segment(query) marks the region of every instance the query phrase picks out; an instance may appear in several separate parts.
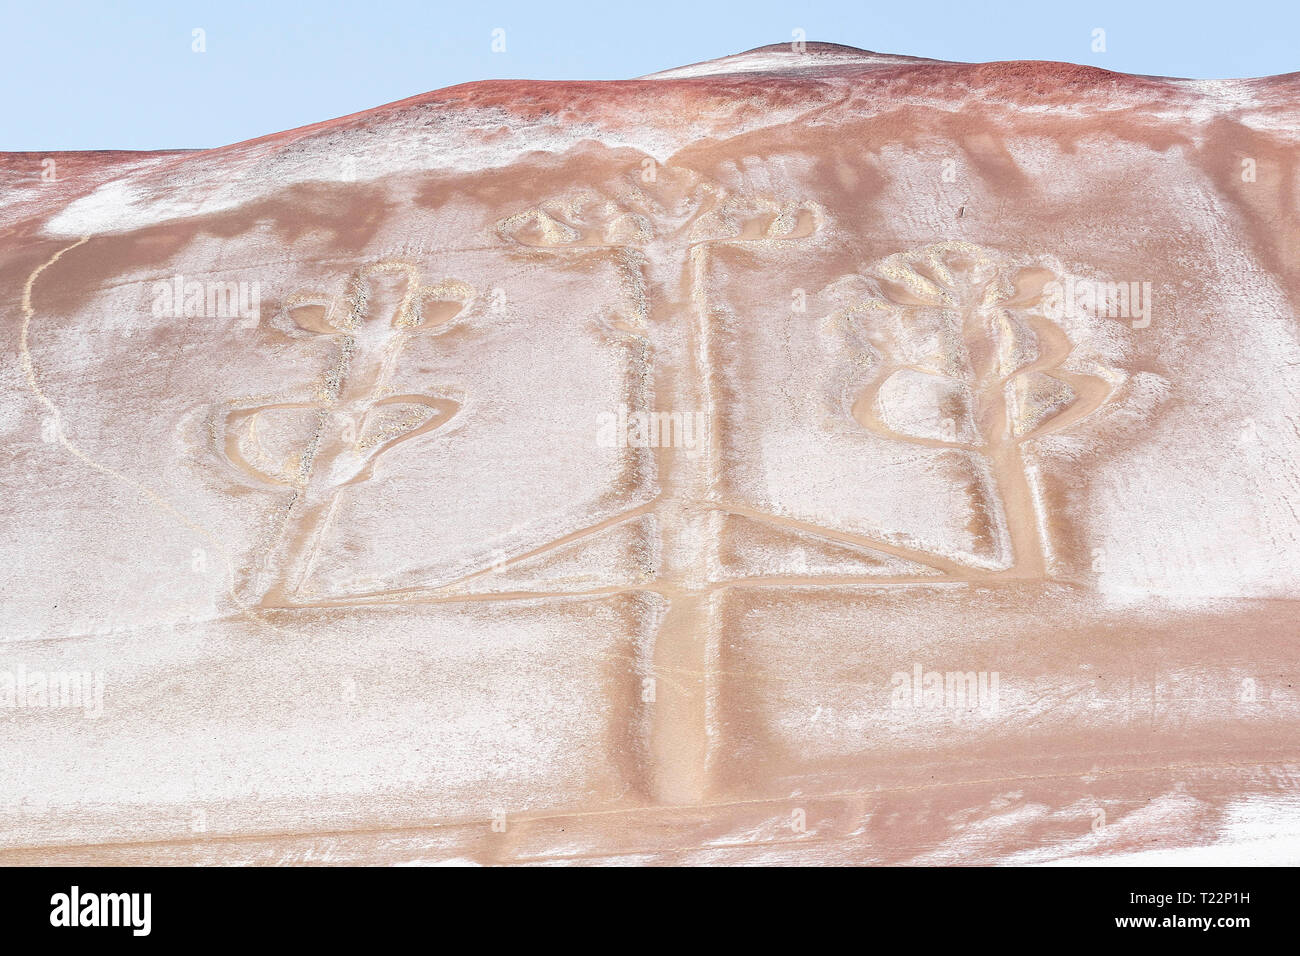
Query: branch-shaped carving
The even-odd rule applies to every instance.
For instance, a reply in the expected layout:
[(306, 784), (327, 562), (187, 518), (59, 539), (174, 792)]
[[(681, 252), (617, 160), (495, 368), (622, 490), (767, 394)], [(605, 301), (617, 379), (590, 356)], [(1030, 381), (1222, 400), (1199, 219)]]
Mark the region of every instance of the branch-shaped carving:
[(1074, 347), (1064, 331), (1039, 309), (1042, 288), (1053, 275), (1042, 268), (1017, 268), (992, 251), (965, 242), (944, 242), (884, 259), (863, 280), (871, 291), (842, 314), (861, 323), (880, 361), (875, 377), (853, 404), (853, 416), (866, 428), (893, 439), (987, 455), (998, 481), (1001, 512), (1005, 518), (1017, 569), (1031, 573), (1043, 569), (1041, 505), (1028, 488), (1019, 446), (1026, 441), (1070, 426), (1109, 399), (1113, 388), (1105, 378), (1064, 368)]
[(341, 488), (370, 478), (380, 457), (398, 445), (443, 426), (460, 410), (457, 397), (397, 392), (391, 383), (401, 355), (412, 334), (437, 334), (474, 299), (474, 289), (454, 279), (424, 286), (418, 268), (405, 262), (381, 262), (353, 272), (342, 295), (314, 292), (296, 293), (285, 302), (283, 313), (300, 331), (332, 338), (336, 345), (335, 357), (307, 398), (227, 409), (222, 447), (231, 463), (258, 482), (288, 486), (296, 492), (276, 549), (266, 570), (279, 597), (291, 597), (302, 588), (318, 541), (325, 529), (330, 505)]

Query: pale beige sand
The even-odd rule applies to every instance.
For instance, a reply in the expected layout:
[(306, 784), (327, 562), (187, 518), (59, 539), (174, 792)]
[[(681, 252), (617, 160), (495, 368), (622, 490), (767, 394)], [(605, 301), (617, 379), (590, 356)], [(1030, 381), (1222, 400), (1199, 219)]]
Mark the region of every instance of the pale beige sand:
[[(1126, 76), (1058, 64), (947, 64), (813, 45), (802, 55), (781, 47), (623, 83), (475, 83), (225, 149), (196, 153), (59, 155), (59, 181), (42, 182), (40, 155), (0, 155), (0, 286), (4, 290), (0, 588), (0, 863), (887, 863), (1299, 861), (1300, 344), (1296, 321), (1300, 276), (1300, 76), (1209, 83)], [(257, 283), (258, 317), (156, 315), (158, 283)], [(1149, 315), (1054, 312), (1054, 290), (1110, 282), (1149, 283)], [(102, 679), (98, 712), (20, 701), (14, 681), (35, 674)], [(671, 441), (635, 448), (637, 413), (669, 415)]]

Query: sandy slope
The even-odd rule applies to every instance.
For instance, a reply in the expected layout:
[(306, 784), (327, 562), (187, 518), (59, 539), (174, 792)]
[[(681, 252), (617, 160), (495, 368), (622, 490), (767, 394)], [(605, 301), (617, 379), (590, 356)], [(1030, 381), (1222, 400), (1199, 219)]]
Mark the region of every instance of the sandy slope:
[[(0, 285), (4, 290), (0, 496), (4, 599), (0, 683), (0, 862), (1049, 862), (1062, 860), (1296, 862), (1300, 559), (1297, 296), (1300, 291), (1300, 75), (1218, 82), (1136, 77), (1056, 63), (951, 64), (812, 43), (802, 55), (782, 45), (622, 83), (473, 83), (219, 150), (149, 154), (57, 153), (52, 181), (37, 154), (0, 154)], [(20, 701), (14, 682), (34, 674), (103, 681), (97, 713)], [(1079, 299), (1062, 312), (1052, 294), (1108, 283), (1136, 291), (1131, 310)], [(245, 291), (245, 314), (220, 313), (225, 282)], [(197, 310), (158, 301), (199, 282)], [(669, 431), (644, 443), (638, 415)]]

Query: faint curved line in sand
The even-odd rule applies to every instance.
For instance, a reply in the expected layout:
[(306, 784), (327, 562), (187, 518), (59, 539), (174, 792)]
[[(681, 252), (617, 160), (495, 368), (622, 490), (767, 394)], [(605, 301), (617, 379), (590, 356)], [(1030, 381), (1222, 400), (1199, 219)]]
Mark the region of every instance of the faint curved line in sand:
[(340, 487), (356, 484), (371, 478), (378, 458), (395, 447), (421, 435), (426, 434), (447, 424), (463, 407), (462, 403), (452, 399), (415, 394), (400, 394), (383, 398), (375, 402), (372, 408), (396, 404), (422, 405), (430, 409), (432, 413), (426, 421), (376, 446), (364, 466), (357, 475), (343, 483)]
[(290, 408), (316, 411), (321, 407), (317, 401), (283, 402), (248, 408), (229, 409), (224, 416), (224, 451), (227, 458), (240, 470), (245, 472), (256, 480), (283, 487), (296, 487), (296, 481), (286, 473), (272, 474), (253, 464), (242, 452), (242, 441), (250, 439), (256, 444), (255, 434), (257, 417), (268, 410)]
[(20, 358), (28, 386), (39, 401), (56, 420), (58, 443), (77, 459), (92, 469), (127, 485), (158, 507), (176, 517), (184, 525), (211, 543), (226, 563), (230, 582), (234, 580), (233, 566), (216, 536), (190, 519), (149, 487), (122, 473), (91, 458), (64, 434), (61, 415), (57, 407), (41, 388), (37, 380), (34, 364), (29, 346), (29, 329), (35, 312), (32, 302), (32, 292), (36, 281), (45, 270), (56, 263), (64, 254), (88, 242), (93, 236), (85, 235), (74, 243), (57, 251), (30, 274), (24, 285), (21, 304), (23, 319), (20, 334)]
[(941, 377), (930, 371), (907, 365), (887, 365), (882, 373), (865, 388), (851, 406), (851, 415), (863, 427), (885, 438), (931, 448), (956, 450), (966, 452), (979, 452), (979, 447), (965, 443), (915, 436), (899, 432), (885, 423), (876, 410), (877, 398), (886, 381), (896, 372), (905, 368), (915, 370), (927, 375)]
[(1045, 349), (1040, 358), (1019, 372), (1005, 378), (999, 383), (999, 388), (1016, 375), (1036, 371), (1062, 382), (1074, 389), (1077, 397), (1075, 401), (1047, 419), (1029, 433), (1019, 438), (1021, 442), (1040, 437), (1067, 428), (1090, 415), (1110, 399), (1114, 391), (1113, 386), (1098, 376), (1069, 370), (1063, 367), (1075, 347), (1060, 327), (1042, 316), (1031, 314), (1026, 318)]

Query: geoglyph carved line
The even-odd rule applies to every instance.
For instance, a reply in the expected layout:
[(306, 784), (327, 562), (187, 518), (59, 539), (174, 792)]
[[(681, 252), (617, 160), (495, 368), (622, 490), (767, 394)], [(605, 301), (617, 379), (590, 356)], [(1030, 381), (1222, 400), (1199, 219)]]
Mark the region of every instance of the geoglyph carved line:
[[(343, 489), (371, 478), (379, 458), (401, 444), (445, 425), (460, 410), (460, 400), (446, 396), (396, 393), (390, 384), (410, 335), (438, 333), (476, 297), (473, 288), (453, 278), (424, 286), (418, 266), (402, 261), (380, 261), (353, 272), (342, 295), (311, 291), (297, 293), (285, 300), (283, 312), (297, 327), (311, 334), (328, 336), (337, 342), (337, 356), (316, 385), (312, 399), (227, 408), (222, 449), (233, 466), (258, 482), (290, 487), (294, 492), (266, 566), (250, 576), (249, 586), (262, 594), (262, 604), (294, 603), (304, 591)], [(376, 288), (381, 279), (395, 277), (400, 287), (395, 306)], [(281, 431), (280, 445), (293, 449), (288, 455), (268, 453), (266, 432)], [(386, 303), (391, 312), (380, 314)]]
[(28, 387), (54, 420), (56, 441), (63, 448), (88, 467), (131, 488), (160, 509), (176, 518), (188, 529), (203, 538), (221, 555), (225, 563), (228, 581), (233, 582), (235, 578), (234, 566), (230, 556), (222, 546), (220, 538), (190, 518), (148, 486), (121, 472), (92, 458), (66, 435), (61, 412), (40, 386), (30, 348), (29, 339), (31, 322), (36, 312), (31, 299), (35, 283), (43, 272), (54, 265), (67, 253), (87, 243), (94, 237), (86, 234), (72, 244), (58, 250), (29, 275), (23, 286), (21, 305), (23, 319), (20, 329), (20, 360)]
[(992, 503), (1009, 539), (1012, 561), (1007, 573), (1020, 577), (1045, 574), (1046, 520), (1042, 498), (1031, 489), (1020, 447), (1023, 443), (1066, 428), (1089, 416), (1113, 396), (1113, 385), (1104, 377), (1063, 368), (1075, 348), (1063, 329), (1035, 308), (1052, 273), (1041, 268), (1019, 266), (1004, 254), (965, 242), (943, 242), (883, 259), (874, 270), (876, 297), (853, 304), (841, 314), (866, 326), (869, 341), (881, 360), (879, 370), (852, 405), (852, 416), (866, 428), (889, 439), (983, 456), (990, 463), (997, 485)]

